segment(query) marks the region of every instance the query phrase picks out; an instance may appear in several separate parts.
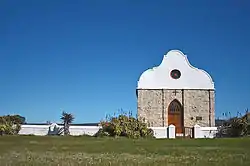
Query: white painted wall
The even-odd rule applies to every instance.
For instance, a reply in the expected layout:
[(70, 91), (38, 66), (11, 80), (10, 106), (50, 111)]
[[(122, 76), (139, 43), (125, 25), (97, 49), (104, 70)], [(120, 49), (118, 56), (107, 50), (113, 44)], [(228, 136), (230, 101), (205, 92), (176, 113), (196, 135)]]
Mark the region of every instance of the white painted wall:
[(168, 128), (166, 127), (148, 127), (151, 128), (154, 132), (154, 136), (157, 138), (168, 138)]
[(21, 125), (21, 130), (19, 132), (20, 135), (34, 135), (43, 136), (48, 134), (49, 129), (50, 125)]
[[(51, 127), (50, 131), (54, 129), (54, 126), (59, 127), (64, 127), (54, 124), (50, 124), (52, 125), (21, 125), (21, 129), (19, 132), (20, 135), (34, 135), (43, 136), (48, 135), (49, 129)], [(69, 131), (70, 131), (70, 135), (76, 136), (83, 135), (88, 135), (92, 136), (101, 128), (98, 126), (70, 126)], [(167, 138), (168, 136), (168, 128), (166, 127), (150, 127), (154, 132), (154, 136), (157, 138)], [(175, 133), (171, 133), (171, 135), (175, 135)]]
[(97, 131), (102, 127), (96, 126), (70, 126), (69, 130), (71, 135), (77, 136), (82, 135), (88, 135), (93, 136), (96, 132), (97, 134)]
[(216, 127), (200, 127), (199, 125), (195, 125), (194, 128), (194, 138), (215, 138), (218, 131), (218, 128)]
[[(34, 135), (43, 136), (47, 135), (50, 127), (52, 128), (56, 125), (21, 125), (21, 129), (19, 132), (20, 135)], [(98, 126), (70, 126), (69, 131), (70, 129), (70, 134), (74, 136), (84, 135), (88, 135), (92, 136), (101, 128)], [(214, 138), (216, 134), (218, 131), (217, 127), (200, 127), (199, 125), (195, 125), (194, 128), (194, 138)], [(174, 139), (176, 135), (175, 130), (175, 126), (173, 125), (168, 127), (150, 127), (154, 132), (154, 136), (157, 138), (170, 138)], [(62, 126), (57, 126), (60, 127), (64, 127)]]
[[(164, 56), (162, 61), (160, 65), (151, 69), (149, 69), (142, 73), (140, 77), (138, 82), (137, 89), (214, 89), (214, 85), (213, 81), (211, 77), (206, 71), (193, 67), (189, 62), (186, 55), (184, 55), (181, 51), (177, 50), (171, 50), (165, 55)], [(174, 69), (178, 69), (181, 73), (181, 77), (178, 79), (174, 79), (170, 76), (170, 72)]]
[(216, 137), (216, 135), (218, 132), (218, 128), (216, 127), (201, 127), (201, 135), (202, 133), (201, 137), (206, 138), (212, 138)]
[[(21, 125), (21, 130), (19, 132), (20, 135), (36, 135), (43, 136), (48, 135), (49, 128), (53, 129), (54, 125), (54, 124), (52, 125)], [(69, 130), (71, 135), (77, 136), (80, 135), (90, 135), (92, 136), (98, 131), (100, 127), (98, 126), (70, 126)], [(64, 127), (62, 126), (58, 126), (59, 128)]]

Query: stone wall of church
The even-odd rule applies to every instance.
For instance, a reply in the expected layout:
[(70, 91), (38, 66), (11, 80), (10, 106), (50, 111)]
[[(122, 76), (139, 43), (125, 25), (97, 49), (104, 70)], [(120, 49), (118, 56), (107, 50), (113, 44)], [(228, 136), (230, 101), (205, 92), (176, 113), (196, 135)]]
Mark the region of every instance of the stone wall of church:
[(150, 126), (163, 126), (163, 116), (162, 109), (163, 111), (162, 96), (162, 90), (146, 90), (142, 89), (144, 90), (137, 90), (138, 101), (137, 102), (137, 113), (139, 118), (145, 118), (146, 122), (149, 123)]
[[(209, 126), (209, 115), (211, 114), (210, 119), (211, 126), (215, 126), (215, 115), (214, 110), (215, 96), (214, 91), (202, 90), (170, 90), (166, 89), (162, 90), (147, 90), (143, 89), (137, 91), (138, 95), (138, 104), (137, 102), (138, 110), (138, 117), (145, 118), (147, 122), (149, 122), (151, 126), (157, 127), (164, 126), (168, 126), (168, 106), (175, 98), (183, 105), (184, 109), (184, 126), (191, 127), (197, 124), (201, 126)], [(211, 110), (211, 112), (208, 111)]]
[[(213, 126), (214, 124), (213, 119), (214, 121), (214, 117), (212, 117), (213, 114), (214, 116), (214, 99), (213, 92), (210, 92), (210, 96), (208, 90), (184, 90), (184, 126), (191, 127), (197, 124), (205, 127), (210, 125), (209, 122), (209, 115), (211, 118), (211, 125)], [(211, 116), (210, 115), (209, 110), (211, 110)]]
[(214, 127), (215, 125), (215, 92), (213, 89), (211, 92), (210, 90), (210, 95), (211, 109), (211, 126)]

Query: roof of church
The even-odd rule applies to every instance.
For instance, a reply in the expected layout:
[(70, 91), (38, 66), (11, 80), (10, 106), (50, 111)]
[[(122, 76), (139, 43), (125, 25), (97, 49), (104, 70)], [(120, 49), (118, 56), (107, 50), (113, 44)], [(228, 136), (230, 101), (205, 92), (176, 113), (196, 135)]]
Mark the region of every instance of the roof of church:
[(177, 50), (171, 50), (165, 55), (164, 56), (162, 61), (160, 65), (156, 67), (154, 67), (143, 72), (140, 77), (138, 82), (137, 89), (214, 89), (214, 83), (210, 75), (205, 71), (201, 69), (199, 69), (191, 65), (188, 60), (186, 55), (184, 55), (181, 51)]

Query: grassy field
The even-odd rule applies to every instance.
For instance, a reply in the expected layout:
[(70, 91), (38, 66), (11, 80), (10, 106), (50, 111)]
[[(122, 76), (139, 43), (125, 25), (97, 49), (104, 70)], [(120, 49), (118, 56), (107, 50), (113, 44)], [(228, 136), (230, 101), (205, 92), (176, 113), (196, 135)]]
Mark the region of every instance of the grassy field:
[(179, 165), (197, 165), (204, 166), (208, 165), (229, 166), (250, 165), (250, 138), (226, 139), (213, 139), (207, 140), (203, 139), (197, 140), (183, 140), (179, 139), (173, 140), (137, 140), (102, 138), (80, 137), (48, 137), (26, 136), (2, 136), (0, 139), (0, 165), (16, 165), (20, 166), (24, 165), (45, 166), (59, 165), (61, 166), (84, 165), (97, 165), (101, 166), (112, 165), (116, 166), (123, 165), (129, 166), (140, 165), (144, 166), (161, 165)]

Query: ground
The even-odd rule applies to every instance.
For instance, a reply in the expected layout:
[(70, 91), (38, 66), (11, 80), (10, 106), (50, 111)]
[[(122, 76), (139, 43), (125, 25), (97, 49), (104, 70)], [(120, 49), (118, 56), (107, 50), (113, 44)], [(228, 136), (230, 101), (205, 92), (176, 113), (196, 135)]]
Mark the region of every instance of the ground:
[(2, 136), (0, 139), (0, 165), (16, 165), (20, 166), (24, 165), (45, 166), (52, 166), (93, 165), (97, 165), (101, 166), (110, 165), (124, 165), (128, 166), (139, 165), (147, 166), (158, 165), (166, 165), (171, 166), (178, 165), (199, 165), (206, 166), (206, 165), (231, 166), (250, 165), (250, 138), (215, 139), (203, 139), (195, 140), (181, 139), (169, 140), (165, 139), (157, 140), (133, 140), (122, 138), (117, 139), (107, 138), (77, 137), (65, 137), (61, 136), (57, 137), (20, 136)]

